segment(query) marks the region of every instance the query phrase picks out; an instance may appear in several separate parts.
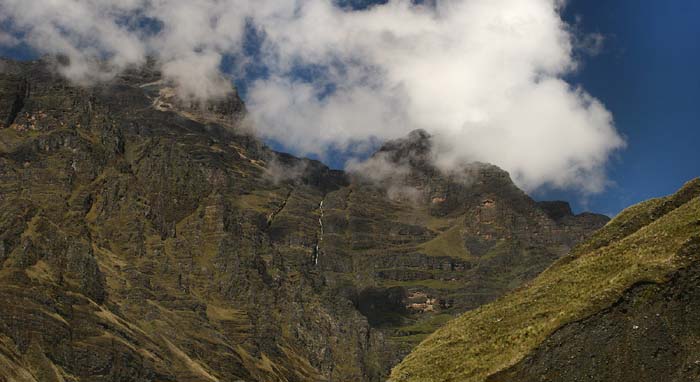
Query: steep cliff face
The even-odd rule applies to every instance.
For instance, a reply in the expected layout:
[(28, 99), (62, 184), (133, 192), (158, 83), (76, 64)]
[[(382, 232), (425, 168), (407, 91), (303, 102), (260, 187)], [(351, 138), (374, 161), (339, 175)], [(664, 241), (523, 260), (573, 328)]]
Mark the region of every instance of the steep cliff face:
[(445, 325), (422, 343), (392, 371), (391, 381), (488, 381), (492, 382), (527, 381), (694, 381), (700, 374), (696, 355), (699, 349), (698, 326), (700, 296), (697, 291), (700, 250), (700, 180), (696, 179), (671, 196), (646, 202), (629, 208), (525, 286), (493, 303), (478, 308)]
[[(27, 64), (8, 63), (0, 80), (2, 101), (24, 95), (22, 107), (1, 119), (11, 121), (0, 133), (0, 237), (3, 265), (0, 277), (3, 310), (0, 319), (3, 375), (21, 380), (147, 381), (166, 380), (230, 380), (289, 381), (362, 379), (371, 374), (372, 363), (365, 359), (374, 345), (366, 319), (343, 300), (322, 294), (323, 278), (312, 269), (311, 247), (318, 227), (316, 209), (325, 192), (346, 184), (343, 175), (315, 162), (285, 157), (279, 161), (293, 162), (300, 170), (293, 180), (273, 182), (266, 165), (278, 156), (250, 137), (209, 122), (213, 110), (205, 105), (174, 105), (166, 112), (161, 102), (167, 88), (147, 73), (134, 72), (107, 85), (79, 89), (52, 75), (42, 62)], [(273, 234), (287, 212), (301, 211), (292, 221), (295, 240), (280, 242)], [(243, 110), (241, 101), (236, 101), (216, 116)]]
[(180, 101), (158, 73), (147, 68), (130, 71), (110, 83), (78, 88), (57, 77), (46, 62), (21, 63), (2, 61), (0, 81), (0, 379), (24, 381), (342, 381), (381, 380), (390, 368), (423, 337), (454, 315), (483, 304), (528, 280), (606, 221), (601, 215), (576, 215), (536, 203), (513, 185), (506, 173), (491, 165), (472, 164), (458, 174), (444, 174), (425, 160), (430, 151), (430, 137), (418, 131), (405, 140), (388, 143), (377, 155), (403, 168), (399, 177), (368, 178), (332, 170), (320, 163), (273, 152), (242, 130), (243, 104), (235, 95), (206, 104)]

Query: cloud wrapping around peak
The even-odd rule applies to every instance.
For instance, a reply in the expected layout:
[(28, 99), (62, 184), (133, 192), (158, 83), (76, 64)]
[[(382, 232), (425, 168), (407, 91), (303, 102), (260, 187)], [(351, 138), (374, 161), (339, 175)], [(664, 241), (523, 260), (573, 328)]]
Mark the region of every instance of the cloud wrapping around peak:
[[(577, 49), (600, 45), (600, 36), (580, 36), (561, 19), (562, 0), (441, 0), (422, 5), (406, 0), (393, 0), (355, 12), (338, 6), (330, 0), (134, 0), (122, 1), (74, 0), (0, 0), (1, 21), (23, 34), (23, 40), (42, 52), (66, 54), (72, 61), (64, 74), (77, 81), (101, 79), (132, 65), (142, 64), (148, 54), (157, 57), (167, 78), (176, 83), (185, 97), (208, 98), (222, 96), (228, 87), (219, 70), (223, 57), (234, 57), (240, 73), (249, 65), (266, 67), (267, 75), (248, 84), (247, 106), (253, 124), (261, 136), (277, 140), (299, 154), (315, 153), (322, 156), (331, 150), (352, 151), (364, 142), (400, 138), (415, 129), (423, 128), (435, 137), (437, 164), (447, 170), (467, 161), (491, 162), (509, 171), (517, 184), (529, 190), (547, 185), (598, 193), (606, 187), (605, 166), (611, 154), (624, 146), (607, 108), (582, 89), (566, 83), (565, 76), (577, 69)], [(246, 30), (252, 27), (263, 40), (254, 58), (245, 49)], [(96, 69), (95, 61), (108, 57), (108, 66)]]

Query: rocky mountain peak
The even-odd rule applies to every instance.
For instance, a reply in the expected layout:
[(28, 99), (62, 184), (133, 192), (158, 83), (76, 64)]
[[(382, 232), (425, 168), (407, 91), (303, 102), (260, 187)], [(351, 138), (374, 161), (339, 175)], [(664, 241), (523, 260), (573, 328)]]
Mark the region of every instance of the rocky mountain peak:
[(495, 187), (501, 187), (505, 184), (512, 184), (509, 173), (504, 170), (492, 164), (480, 162), (466, 162), (449, 169), (445, 168), (437, 168), (436, 159), (439, 154), (435, 150), (434, 136), (422, 129), (418, 129), (411, 132), (405, 137), (388, 141), (382, 145), (378, 151), (374, 154), (373, 158), (383, 160), (397, 166), (395, 172), (407, 171), (420, 176), (449, 178), (455, 181), (460, 181), (464, 183), (487, 182), (491, 183), (497, 182), (501, 184), (491, 184)]
[(388, 141), (379, 149), (375, 155), (382, 155), (388, 160), (395, 163), (409, 163), (413, 165), (417, 165), (424, 164), (430, 160), (433, 144), (431, 135), (426, 130), (418, 129), (410, 132), (406, 137)]
[(549, 217), (557, 221), (565, 217), (569, 216), (573, 216), (573, 213), (569, 203), (565, 201), (542, 201), (538, 202), (538, 206), (547, 213)]
[(388, 141), (357, 171), (361, 176), (368, 177), (385, 189), (392, 198), (405, 199), (428, 207), (432, 214), (439, 216), (462, 213), (482, 202), (484, 198), (499, 199), (513, 205), (530, 204), (531, 200), (514, 184), (507, 172), (495, 165), (479, 162), (467, 162), (451, 168), (441, 168), (436, 163), (437, 155), (434, 137), (424, 130), (419, 129), (411, 132), (405, 137)]
[[(0, 380), (26, 375), (49, 381), (235, 380), (256, 381), (384, 381), (390, 367), (447, 319), (495, 299), (533, 277), (605, 221), (572, 217), (554, 221), (497, 167), (483, 164), (466, 165), (463, 172), (442, 172), (433, 165), (431, 135), (419, 130), (402, 139), (388, 142), (374, 157), (391, 174), (389, 183), (363, 182), (315, 161), (274, 152), (252, 135), (244, 134), (240, 118), (245, 108), (235, 93), (216, 104), (187, 103), (179, 100), (172, 85), (160, 80), (160, 74), (145, 67), (90, 87), (74, 86), (39, 62), (4, 62), (0, 77), (0, 202), (0, 299), (3, 303), (0, 328)], [(377, 168), (367, 168), (364, 175), (375, 174)]]

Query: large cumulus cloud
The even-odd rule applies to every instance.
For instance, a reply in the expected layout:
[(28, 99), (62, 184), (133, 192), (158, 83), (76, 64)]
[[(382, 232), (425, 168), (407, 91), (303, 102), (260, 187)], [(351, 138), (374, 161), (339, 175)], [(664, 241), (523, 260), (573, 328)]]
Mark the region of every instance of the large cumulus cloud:
[[(599, 44), (599, 36), (579, 36), (561, 19), (562, 0), (443, 0), (421, 5), (405, 0), (397, 0), (352, 12), (327, 0), (0, 0), (0, 17), (11, 33), (42, 52), (66, 54), (71, 60), (64, 74), (77, 81), (102, 80), (130, 65), (141, 64), (149, 54), (157, 58), (166, 76), (177, 84), (183, 96), (199, 98), (220, 97), (228, 88), (219, 70), (223, 57), (234, 57), (240, 73), (248, 65), (264, 66), (268, 75), (250, 82), (246, 105), (258, 134), (281, 142), (296, 152), (324, 155), (328, 150), (354, 150), (365, 142), (400, 137), (419, 127), (435, 135), (438, 165), (451, 169), (459, 163), (476, 160), (494, 163), (510, 171), (517, 183), (530, 190), (546, 185), (598, 193), (606, 186), (605, 166), (611, 154), (624, 145), (605, 106), (581, 88), (566, 83), (565, 76), (578, 68), (576, 48), (589, 39)], [(246, 32), (252, 29), (262, 38), (259, 51), (251, 57), (244, 48)], [(108, 61), (108, 65), (97, 64), (98, 59)]]

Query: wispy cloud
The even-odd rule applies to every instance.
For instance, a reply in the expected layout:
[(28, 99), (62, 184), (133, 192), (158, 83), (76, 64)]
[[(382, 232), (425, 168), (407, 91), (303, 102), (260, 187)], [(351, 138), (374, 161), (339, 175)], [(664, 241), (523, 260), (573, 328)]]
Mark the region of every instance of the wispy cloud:
[(2, 31), (0, 31), (0, 46), (4, 46), (11, 47), (16, 45), (20, 42), (17, 38), (10, 34)]

